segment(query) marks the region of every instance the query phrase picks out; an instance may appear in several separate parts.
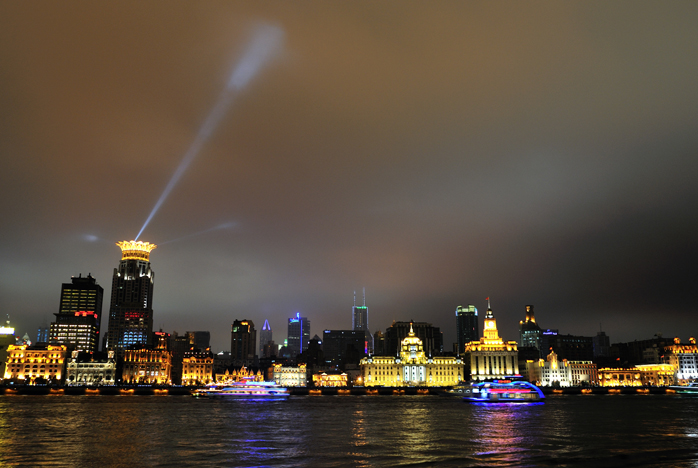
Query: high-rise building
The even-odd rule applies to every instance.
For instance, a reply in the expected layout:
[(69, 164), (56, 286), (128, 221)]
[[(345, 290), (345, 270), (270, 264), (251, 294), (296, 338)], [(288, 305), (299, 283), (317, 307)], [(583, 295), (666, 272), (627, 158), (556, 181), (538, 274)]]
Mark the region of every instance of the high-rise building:
[(368, 321), (368, 310), (366, 304), (365, 287), (363, 293), (363, 306), (356, 306), (356, 293), (354, 293), (354, 303), (352, 309), (352, 330), (357, 331), (362, 331), (364, 334), (364, 341), (365, 343), (362, 352), (366, 354), (370, 354), (373, 353), (374, 344), (373, 343), (373, 336), (370, 331)]
[(610, 338), (603, 331), (599, 331), (595, 337), (592, 337), (593, 348), (593, 352), (594, 358), (600, 357), (604, 357), (609, 356), (610, 346)]
[(295, 358), (299, 354), (306, 350), (310, 339), (310, 320), (305, 317), (301, 317), (300, 313), (296, 313), (296, 316), (288, 319), (288, 333), (287, 344), (291, 358)]
[(91, 353), (98, 351), (103, 298), (103, 289), (89, 273), (87, 277), (71, 277), (71, 283), (62, 283), (59, 312), (55, 314), (56, 320), (51, 323), (47, 340), (42, 340), (39, 335), (39, 341), (47, 341), (54, 345), (59, 344), (66, 345), (68, 349)]
[(379, 330), (374, 333), (373, 337), (374, 341), (374, 348), (373, 353), (379, 356), (383, 356), (387, 354), (385, 350), (385, 335)]
[(253, 321), (247, 320), (235, 320), (232, 325), (231, 338), (231, 355), (234, 365), (241, 365), (248, 366), (253, 363), (256, 352), (256, 332)]
[(336, 366), (344, 369), (346, 364), (358, 364), (361, 359), (366, 355), (365, 348), (365, 340), (366, 332), (363, 330), (325, 330), (323, 334), (323, 350), (326, 363), (331, 366)]
[(457, 344), (457, 354), (460, 354), (464, 352), (465, 344), (479, 339), (480, 333), (479, 329), (478, 312), (477, 308), (473, 305), (469, 305), (465, 307), (459, 305), (456, 309), (456, 322)]
[[(519, 327), (520, 335), (520, 339), (519, 346), (524, 347), (536, 348), (541, 352), (542, 338), (543, 331), (537, 323), (535, 317), (533, 305), (525, 305), (526, 313), (525, 321), (520, 321)], [(544, 353), (547, 356), (548, 351), (544, 349)]]
[(273, 342), (272, 330), (267, 320), (265, 319), (262, 330), (260, 332), (260, 338), (259, 355), (267, 357), (264, 351), (266, 345)]
[(202, 351), (210, 348), (210, 331), (187, 331), (186, 334), (188, 337), (191, 344), (196, 348)]
[(154, 274), (149, 259), (150, 252), (156, 248), (155, 244), (139, 241), (123, 241), (116, 244), (122, 251), (122, 258), (118, 267), (114, 269), (109, 315), (109, 322), (105, 348), (115, 350), (118, 356), (123, 356), (124, 349), (137, 345), (143, 346), (151, 343), (153, 323), (153, 298)]
[(431, 323), (423, 322), (395, 322), (386, 329), (385, 338), (385, 355), (390, 355), (395, 356), (400, 352), (401, 344), (405, 337), (409, 336), (411, 330), (422, 342), (424, 351), (428, 357), (439, 355), (443, 352), (443, 337), (439, 327), (434, 327)]

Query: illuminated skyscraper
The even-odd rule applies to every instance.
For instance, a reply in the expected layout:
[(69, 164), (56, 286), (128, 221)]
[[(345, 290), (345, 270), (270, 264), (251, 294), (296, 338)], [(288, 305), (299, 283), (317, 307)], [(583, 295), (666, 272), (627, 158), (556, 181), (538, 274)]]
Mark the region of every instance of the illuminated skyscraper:
[(256, 332), (253, 321), (247, 320), (235, 320), (232, 325), (231, 336), (231, 357), (233, 361), (233, 365), (240, 366), (240, 365), (249, 366), (253, 364), (256, 350)]
[(295, 317), (289, 318), (288, 323), (288, 347), (290, 355), (293, 358), (307, 349), (310, 337), (310, 322), (306, 317), (302, 317), (297, 312)]
[(520, 331), (520, 347), (532, 347), (540, 350), (542, 358), (544, 353), (546, 357), (550, 350), (541, 350), (541, 344), (543, 333), (543, 331), (536, 322), (533, 305), (526, 305), (526, 314), (525, 321), (520, 321), (519, 327)]
[(264, 347), (273, 341), (273, 337), (271, 328), (267, 320), (265, 320), (262, 330), (260, 332), (260, 337), (259, 356), (264, 356)]
[(519, 373), (517, 341), (505, 341), (499, 336), (496, 322), (488, 299), (488, 308), (484, 319), (483, 334), (479, 341), (473, 341), (466, 344), (464, 358), (466, 365), (470, 363), (471, 380), (485, 380), (498, 378)]
[(115, 350), (119, 356), (123, 356), (123, 350), (133, 345), (139, 344), (143, 346), (151, 343), (153, 322), (153, 311), (152, 307), (153, 297), (154, 274), (149, 261), (150, 252), (156, 248), (155, 244), (139, 241), (123, 241), (116, 244), (122, 251), (122, 258), (118, 268), (114, 268), (110, 306), (108, 331), (106, 339), (105, 349)]
[(51, 323), (48, 335), (48, 340), (38, 340), (49, 342), (53, 345), (59, 344), (66, 345), (68, 349), (92, 353), (98, 350), (103, 298), (103, 289), (90, 274), (84, 278), (80, 276), (71, 278), (71, 283), (62, 283), (59, 312), (55, 314), (57, 320)]
[(469, 305), (466, 307), (458, 306), (456, 310), (457, 340), (457, 353), (460, 354), (464, 352), (465, 346), (469, 342), (478, 340), (480, 336), (478, 316), (478, 309), (473, 305)]
[(364, 345), (361, 351), (364, 353), (369, 354), (373, 353), (373, 336), (370, 331), (368, 323), (368, 310), (366, 305), (365, 288), (363, 289), (363, 306), (356, 306), (356, 293), (354, 293), (354, 304), (352, 308), (352, 330), (357, 331), (364, 331)]

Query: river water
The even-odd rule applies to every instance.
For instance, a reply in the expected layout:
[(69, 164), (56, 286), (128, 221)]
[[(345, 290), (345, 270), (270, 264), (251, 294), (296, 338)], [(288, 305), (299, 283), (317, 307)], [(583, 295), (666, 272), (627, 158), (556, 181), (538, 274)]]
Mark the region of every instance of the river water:
[(673, 395), (553, 395), (542, 404), (473, 404), (454, 398), (431, 396), (293, 396), (287, 401), (239, 401), (205, 400), (179, 396), (63, 396), (0, 396), (0, 466), (132, 467), (151, 466), (267, 466), (279, 467), (402, 466), (430, 467), (519, 466), (625, 467), (630, 466), (698, 467), (698, 398)]

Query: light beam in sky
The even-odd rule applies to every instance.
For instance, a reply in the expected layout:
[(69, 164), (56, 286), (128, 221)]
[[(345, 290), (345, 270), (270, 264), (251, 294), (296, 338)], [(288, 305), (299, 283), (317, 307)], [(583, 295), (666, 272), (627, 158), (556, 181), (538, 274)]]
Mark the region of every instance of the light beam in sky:
[(135, 239), (138, 239), (165, 200), (216, 128), (228, 109), (236, 93), (242, 91), (266, 64), (270, 63), (282, 50), (284, 41), (284, 31), (278, 26), (270, 24), (263, 24), (255, 28), (242, 56), (235, 66), (226, 87), (221, 94), (216, 104), (200, 128), (195, 138), (172, 177), (165, 188)]
[(159, 243), (159, 245), (169, 244), (170, 243), (176, 242), (215, 231), (220, 230), (231, 229), (236, 227), (237, 223), (233, 222), (227, 222), (205, 230), (200, 231), (190, 234), (174, 239)]

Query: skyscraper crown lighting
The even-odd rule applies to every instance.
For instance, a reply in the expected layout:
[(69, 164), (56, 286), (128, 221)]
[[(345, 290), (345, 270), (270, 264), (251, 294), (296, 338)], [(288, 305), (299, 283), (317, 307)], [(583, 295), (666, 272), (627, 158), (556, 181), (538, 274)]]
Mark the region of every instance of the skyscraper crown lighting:
[(120, 247), (122, 251), (122, 260), (131, 260), (129, 259), (138, 260), (149, 261), (149, 253), (156, 248), (157, 245), (146, 242), (131, 240), (133, 241), (122, 241), (115, 244)]

